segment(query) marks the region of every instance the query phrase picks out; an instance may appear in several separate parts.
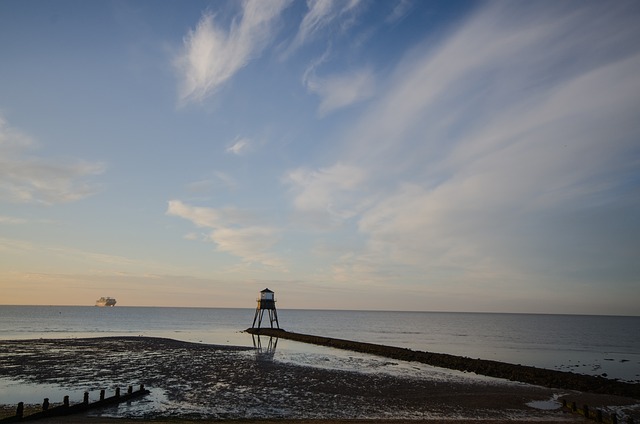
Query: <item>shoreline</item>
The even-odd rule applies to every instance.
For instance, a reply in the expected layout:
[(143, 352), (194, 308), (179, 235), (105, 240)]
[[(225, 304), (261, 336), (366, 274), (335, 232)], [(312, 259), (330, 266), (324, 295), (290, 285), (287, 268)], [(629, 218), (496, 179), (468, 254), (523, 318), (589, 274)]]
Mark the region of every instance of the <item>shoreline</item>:
[[(638, 401), (631, 398), (554, 389), (424, 366), (413, 376), (393, 375), (392, 371), (402, 364), (371, 357), (372, 373), (307, 366), (279, 362), (272, 353), (249, 348), (200, 344), (160, 338), (142, 337), (101, 337), (82, 339), (51, 339), (0, 341), (0, 377), (17, 381), (35, 389), (53, 384), (67, 390), (89, 390), (94, 397), (97, 390), (143, 384), (152, 392), (149, 398), (83, 415), (64, 417), (64, 422), (200, 422), (232, 421), (237, 422), (336, 423), (361, 421), (382, 423), (451, 422), (498, 423), (527, 421), (532, 423), (555, 422), (584, 422), (584, 418), (563, 412), (560, 408), (561, 400), (573, 401), (609, 411), (617, 411), (638, 420), (640, 416)], [(551, 403), (555, 408), (545, 409), (533, 407), (537, 403)], [(52, 397), (51, 393), (42, 392), (39, 398)]]
[(468, 372), (473, 372), (477, 374), (552, 388), (566, 389), (599, 394), (622, 396), (634, 398), (640, 400), (640, 384), (608, 379), (604, 377), (540, 368), (529, 366), (482, 359), (476, 359), (448, 354), (419, 351), (404, 348), (312, 335), (289, 332), (283, 329), (263, 328), (247, 328), (246, 332), (250, 334), (281, 338), (295, 341), (374, 355), (399, 360), (422, 363), (438, 367)]

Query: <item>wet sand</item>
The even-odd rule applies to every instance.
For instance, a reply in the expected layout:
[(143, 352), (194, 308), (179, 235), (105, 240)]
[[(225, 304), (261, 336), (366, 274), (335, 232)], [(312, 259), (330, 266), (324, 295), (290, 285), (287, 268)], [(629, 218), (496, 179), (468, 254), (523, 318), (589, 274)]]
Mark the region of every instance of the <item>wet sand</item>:
[[(424, 420), (368, 419), (329, 420), (323, 419), (306, 420), (302, 419), (296, 420), (290, 419), (268, 420), (261, 419), (249, 420), (233, 420), (232, 424), (248, 424), (252, 423), (263, 424), (419, 424), (452, 423), (469, 424), (511, 424), (515, 422), (525, 422), (529, 424), (584, 424), (590, 422), (583, 418), (566, 415), (546, 420), (532, 419), (506, 420), (468, 419), (436, 419)], [(142, 422), (148, 422), (156, 424), (211, 424), (220, 423), (220, 420), (199, 419), (195, 420), (174, 418), (168, 419), (137, 419), (93, 417), (82, 415), (73, 416), (39, 420), (35, 422), (43, 424), (65, 423), (72, 424), (80, 423), (97, 424), (138, 424)]]
[[(429, 370), (419, 377), (404, 377), (381, 372), (367, 373), (285, 364), (252, 349), (190, 343), (167, 339), (140, 337), (0, 341), (0, 377), (17, 379), (36, 386), (48, 382), (69, 390), (87, 390), (94, 394), (101, 389), (111, 390), (144, 384), (152, 393), (149, 398), (79, 416), (73, 416), (38, 422), (139, 422), (144, 419), (159, 422), (210, 422), (229, 419), (239, 423), (249, 422), (336, 423), (363, 419), (389, 423), (412, 422), (476, 422), (496, 423), (522, 421), (533, 422), (584, 422), (583, 418), (565, 413), (558, 408), (548, 410), (532, 407), (531, 402), (549, 403), (553, 399), (563, 399), (600, 408), (612, 407), (638, 420), (638, 400), (617, 396), (590, 394), (563, 389), (554, 389), (497, 379), (458, 375), (452, 379), (432, 378)], [(41, 398), (52, 397), (50, 393), (42, 393)], [(71, 403), (81, 401), (72, 398)]]
[(289, 332), (281, 329), (267, 328), (250, 328), (245, 331), (251, 334), (282, 338), (301, 342), (376, 355), (388, 358), (414, 362), (418, 362), (444, 368), (477, 373), (483, 375), (548, 387), (566, 389), (594, 393), (615, 395), (640, 399), (640, 384), (619, 381), (602, 377), (534, 367), (482, 359), (476, 359), (448, 354), (418, 351), (404, 348), (312, 335)]
[[(511, 420), (460, 419), (422, 420), (403, 420), (385, 419), (363, 420), (354, 419), (352, 420), (291, 420), (287, 419), (277, 420), (233, 420), (233, 424), (248, 424), (252, 423), (263, 424), (418, 424), (423, 423), (427, 424), (444, 423), (451, 424), (455, 423), (466, 424), (509, 424), (515, 422), (525, 422), (529, 424), (584, 424), (590, 422), (585, 419), (574, 416), (567, 416), (554, 419), (544, 420), (531, 419)], [(150, 422), (156, 424), (209, 424), (220, 423), (220, 420), (212, 420), (204, 419), (196, 420), (174, 419), (131, 419), (109, 418), (100, 418), (84, 416), (75, 416), (52, 419), (37, 420), (37, 423), (45, 424), (62, 423), (66, 423), (73, 424), (77, 423), (100, 424), (138, 424), (142, 422)]]

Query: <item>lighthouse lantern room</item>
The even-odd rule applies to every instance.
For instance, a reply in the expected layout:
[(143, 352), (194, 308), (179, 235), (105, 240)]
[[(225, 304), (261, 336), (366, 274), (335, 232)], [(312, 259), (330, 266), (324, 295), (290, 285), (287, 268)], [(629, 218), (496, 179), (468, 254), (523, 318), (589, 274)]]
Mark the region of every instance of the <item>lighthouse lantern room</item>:
[(257, 323), (257, 328), (260, 328), (265, 310), (267, 311), (270, 323), (270, 327), (274, 329), (274, 323), (279, 330), (279, 326), (276, 307), (275, 304), (276, 301), (274, 296), (274, 292), (266, 288), (260, 292), (260, 296), (257, 300), (257, 306), (253, 322), (252, 328), (256, 328), (256, 321)]

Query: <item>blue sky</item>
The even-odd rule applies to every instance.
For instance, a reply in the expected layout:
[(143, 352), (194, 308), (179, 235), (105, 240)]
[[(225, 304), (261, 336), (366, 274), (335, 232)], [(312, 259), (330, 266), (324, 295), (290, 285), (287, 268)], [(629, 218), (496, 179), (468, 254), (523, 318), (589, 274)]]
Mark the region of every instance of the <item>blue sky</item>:
[(259, 289), (274, 289), (281, 308), (640, 314), (640, 7), (637, 2), (594, 2), (252, 1), (1, 1), (0, 10), (0, 304), (92, 304), (99, 296), (115, 296), (121, 305), (253, 307)]

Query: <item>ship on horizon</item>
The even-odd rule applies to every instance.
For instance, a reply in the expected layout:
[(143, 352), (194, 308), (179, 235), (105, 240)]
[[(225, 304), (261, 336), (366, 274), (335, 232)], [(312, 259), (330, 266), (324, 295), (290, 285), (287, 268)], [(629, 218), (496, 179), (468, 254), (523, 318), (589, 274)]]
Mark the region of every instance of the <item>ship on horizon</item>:
[(95, 306), (104, 307), (111, 307), (115, 306), (116, 302), (116, 298), (106, 297), (101, 297), (101, 298), (97, 300)]

